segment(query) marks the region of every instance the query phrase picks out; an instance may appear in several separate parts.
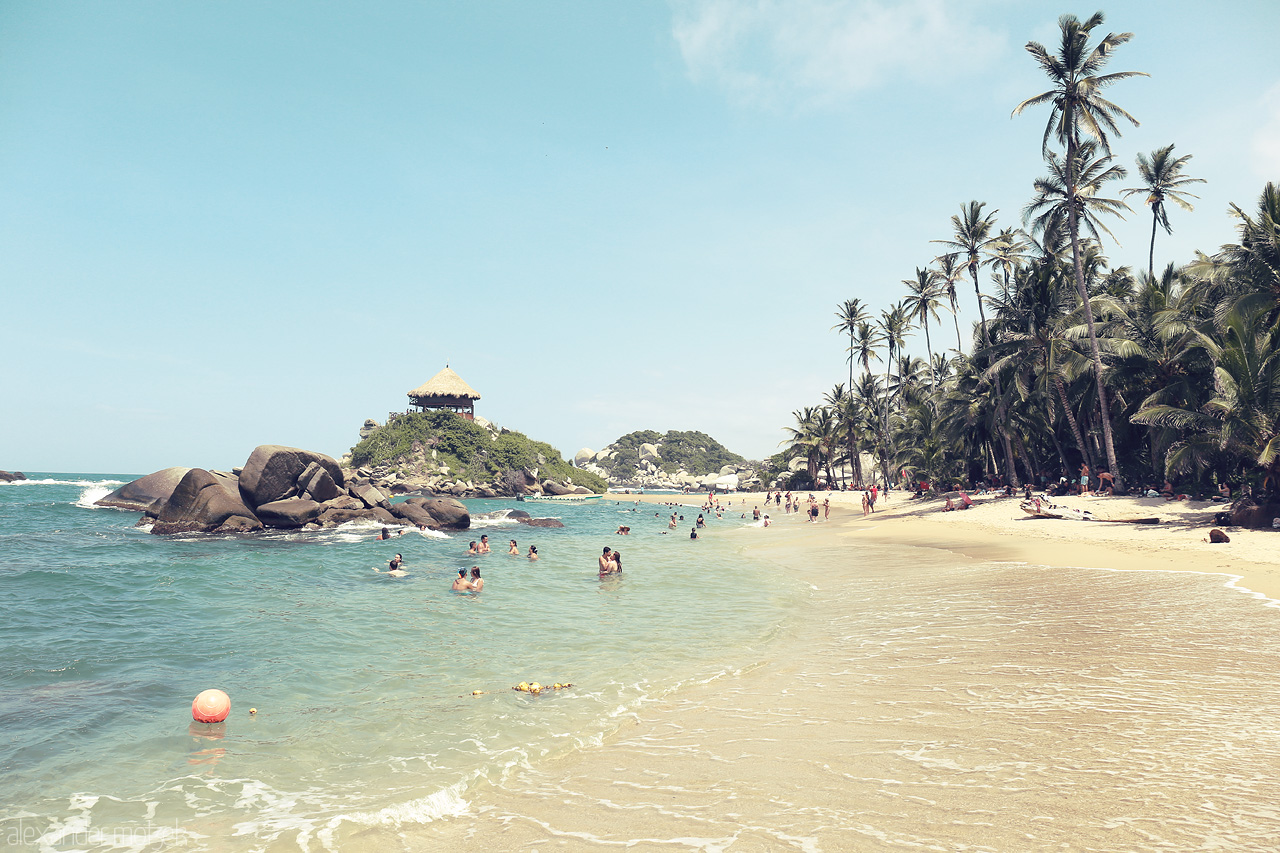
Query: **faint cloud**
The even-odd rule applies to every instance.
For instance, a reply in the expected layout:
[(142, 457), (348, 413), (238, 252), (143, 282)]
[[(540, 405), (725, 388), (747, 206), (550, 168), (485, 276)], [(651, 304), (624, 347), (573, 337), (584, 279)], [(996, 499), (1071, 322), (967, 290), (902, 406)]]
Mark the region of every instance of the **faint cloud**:
[(1253, 167), (1259, 176), (1268, 180), (1280, 180), (1280, 83), (1276, 83), (1263, 95), (1260, 102), (1262, 125), (1253, 135), (1251, 147), (1253, 156)]
[(673, 0), (673, 33), (693, 82), (722, 88), (736, 101), (760, 106), (819, 105), (841, 100), (896, 78), (924, 79), (941, 75), (947, 79), (985, 66), (1005, 49), (1005, 37), (978, 22), (981, 4), (949, 0), (898, 0), (889, 3), (872, 0)]

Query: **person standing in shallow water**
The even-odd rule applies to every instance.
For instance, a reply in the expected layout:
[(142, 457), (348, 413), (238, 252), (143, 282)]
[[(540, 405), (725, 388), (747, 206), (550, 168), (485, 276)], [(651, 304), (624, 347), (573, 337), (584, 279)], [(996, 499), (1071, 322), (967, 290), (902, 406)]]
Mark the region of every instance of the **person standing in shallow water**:
[(467, 579), (467, 574), (468, 570), (465, 567), (458, 570), (458, 577), (454, 579), (451, 589), (457, 591), (464, 591), (473, 589), (472, 585)]
[(471, 576), (470, 580), (471, 588), (477, 591), (483, 590), (484, 581), (481, 577), (480, 567), (476, 566), (471, 568)]

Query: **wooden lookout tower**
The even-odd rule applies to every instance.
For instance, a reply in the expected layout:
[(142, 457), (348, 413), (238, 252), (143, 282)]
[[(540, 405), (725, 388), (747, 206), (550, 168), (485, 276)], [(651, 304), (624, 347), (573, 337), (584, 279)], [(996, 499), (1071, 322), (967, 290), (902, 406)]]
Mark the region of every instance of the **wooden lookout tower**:
[(420, 411), (445, 409), (456, 413), (469, 420), (474, 420), (474, 401), (480, 399), (480, 395), (473, 389), (455, 372), (447, 366), (424, 384), (408, 393), (411, 404), (411, 410), (415, 408)]

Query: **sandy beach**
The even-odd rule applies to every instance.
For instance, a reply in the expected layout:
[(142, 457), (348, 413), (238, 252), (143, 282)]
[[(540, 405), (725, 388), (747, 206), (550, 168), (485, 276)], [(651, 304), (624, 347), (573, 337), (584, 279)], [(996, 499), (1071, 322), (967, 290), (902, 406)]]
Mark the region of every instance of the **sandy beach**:
[[(814, 524), (771, 510), (775, 524), (744, 542), (747, 552), (770, 560), (813, 590), (812, 615), (758, 662), (704, 684), (687, 686), (629, 718), (606, 741), (530, 768), (514, 768), (508, 783), (476, 794), (469, 812), (487, 828), (480, 834), (470, 822), (442, 821), (406, 833), (404, 849), (569, 850), (1096, 850), (1201, 849), (1210, 838), (1238, 850), (1273, 850), (1280, 828), (1263, 790), (1278, 768), (1265, 710), (1277, 700), (1268, 673), (1278, 648), (1253, 661), (1258, 634), (1275, 618), (1258, 598), (1280, 594), (1280, 568), (1270, 531), (1231, 531), (1227, 545), (1205, 542), (1216, 505), (1133, 498), (1055, 498), (1104, 518), (1161, 517), (1158, 526), (1026, 519), (1016, 500), (978, 497), (972, 510), (945, 513), (941, 501), (912, 501), (897, 493), (863, 519), (859, 493), (822, 493), (833, 502), (830, 519)], [(648, 504), (681, 503), (697, 514), (698, 495), (618, 496)], [(729, 496), (733, 515), (763, 504), (763, 495)], [(1230, 613), (1194, 622), (1209, 599)], [(1262, 743), (1233, 742), (1235, 731), (1257, 731)]]
[[(1091, 512), (1099, 520), (1159, 517), (1159, 525), (1032, 519), (1019, 509), (1019, 498), (974, 495), (974, 505), (967, 511), (943, 512), (944, 502), (938, 498), (912, 500), (909, 494), (894, 491), (888, 501), (880, 499), (872, 516), (862, 517), (861, 492), (815, 492), (818, 501), (831, 500), (831, 518), (809, 528), (837, 537), (835, 541), (863, 541), (938, 549), (971, 558), (1024, 562), (1036, 565), (1218, 573), (1241, 576), (1240, 586), (1280, 601), (1280, 531), (1225, 528), (1231, 542), (1218, 544), (1207, 541), (1215, 513), (1227, 509), (1226, 504), (1157, 498), (1070, 496), (1049, 498), (1055, 504)], [(631, 498), (653, 503), (698, 503), (700, 496), (643, 495)], [(763, 493), (746, 493), (730, 496), (733, 508), (763, 506)], [(785, 517), (777, 507), (769, 512), (774, 519)]]

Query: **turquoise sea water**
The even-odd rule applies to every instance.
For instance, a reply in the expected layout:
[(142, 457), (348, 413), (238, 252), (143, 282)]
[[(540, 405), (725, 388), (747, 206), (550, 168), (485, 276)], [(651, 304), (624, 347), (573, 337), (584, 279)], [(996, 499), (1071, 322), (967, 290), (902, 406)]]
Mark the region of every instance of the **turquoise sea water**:
[[(240, 538), (153, 536), (134, 526), (139, 514), (96, 508), (91, 503), (131, 476), (29, 473), (30, 482), (0, 488), (0, 846), (57, 850), (325, 848), (366, 827), (392, 828), (462, 811), (474, 786), (500, 782), (511, 768), (600, 739), (648, 701), (741, 665), (797, 612), (799, 591), (776, 571), (743, 556), (740, 547), (761, 532), (732, 512), (710, 523), (710, 537), (690, 543), (687, 524), (669, 534), (657, 508), (605, 501), (584, 505), (474, 501), (471, 532), (376, 541), (375, 525)], [(196, 693), (216, 686), (232, 696), (232, 714), (222, 725), (193, 724), (189, 707)], [(604, 544), (623, 549), (625, 572), (618, 580), (599, 581), (594, 560)], [(448, 589), (458, 567), (477, 563), (487, 579), (483, 593), (462, 595)], [(516, 506), (564, 520), (564, 529), (531, 529), (502, 517)], [(573, 682), (575, 688), (536, 697), (512, 692), (512, 684)], [(374, 573), (399, 551), (411, 576), (396, 580)], [(505, 554), (509, 538), (539, 546), (537, 563)], [(466, 558), (467, 541), (489, 534), (495, 554)], [(629, 538), (612, 535), (620, 523), (633, 527)]]

